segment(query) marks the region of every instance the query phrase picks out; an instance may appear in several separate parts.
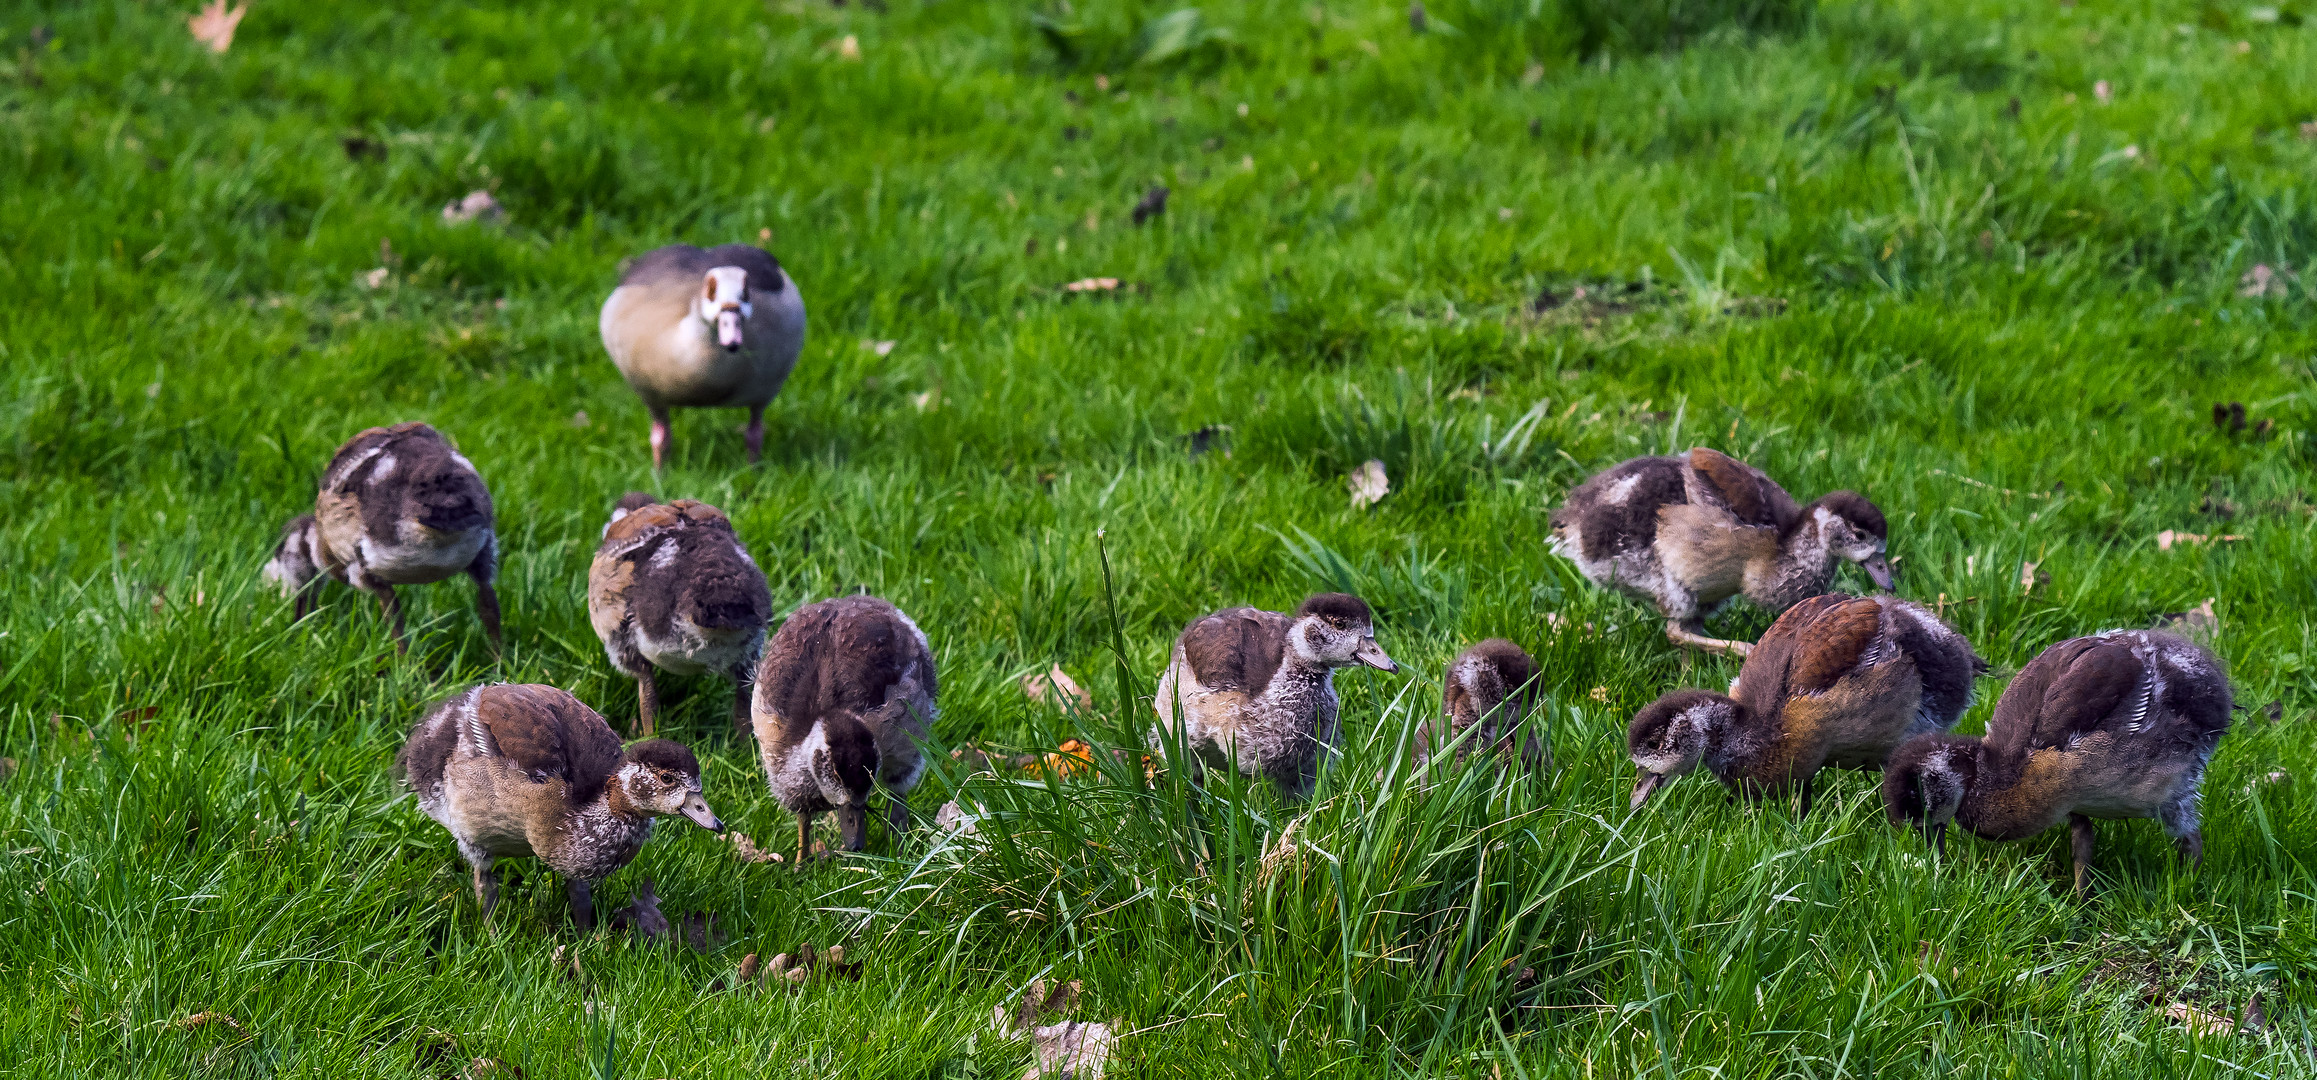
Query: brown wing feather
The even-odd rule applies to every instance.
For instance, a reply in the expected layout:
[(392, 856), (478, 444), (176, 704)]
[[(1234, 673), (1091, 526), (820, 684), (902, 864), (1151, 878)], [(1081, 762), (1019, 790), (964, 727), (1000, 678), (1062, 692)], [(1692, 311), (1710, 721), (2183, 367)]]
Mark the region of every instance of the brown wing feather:
[(2128, 638), (2084, 637), (2052, 645), (2023, 668), (1999, 698), (1985, 738), (1990, 749), (2010, 756), (2063, 745), (2073, 736), (2098, 730), (2102, 722), (2133, 701), (2141, 692), (2146, 673), (2141, 660), (2133, 655)]
[(1688, 463), (1721, 498), (1722, 502), (1741, 523), (1760, 526), (1777, 526), (1779, 522), (1773, 498), (1767, 490), (1767, 479), (1745, 464), (1710, 448), (1698, 447), (1689, 452)]
[(1741, 669), (1737, 696), (1751, 717), (1773, 718), (1778, 715), (1789, 692), (1789, 681), (1798, 657), (1813, 641), (1812, 624), (1819, 614), (1852, 599), (1844, 594), (1825, 594), (1802, 601), (1783, 613), (1752, 647)]
[(1233, 690), (1253, 696), (1262, 694), (1283, 661), (1286, 635), (1292, 621), (1283, 615), (1251, 608), (1238, 608), (1218, 612), (1192, 622), (1181, 635), (1184, 656), (1199, 684), (1211, 690)]
[(565, 780), (572, 799), (582, 804), (593, 800), (618, 768), (623, 753), (619, 739), (599, 714), (559, 688), (541, 685), (504, 685), (485, 688), (478, 697), (477, 709), (502, 757), (535, 781)]
[(1819, 608), (1803, 632), (1802, 640), (1787, 677), (1789, 694), (1817, 694), (1832, 689), (1838, 680), (1858, 670), (1881, 628), (1883, 610), (1881, 604), (1872, 598), (1845, 598)]

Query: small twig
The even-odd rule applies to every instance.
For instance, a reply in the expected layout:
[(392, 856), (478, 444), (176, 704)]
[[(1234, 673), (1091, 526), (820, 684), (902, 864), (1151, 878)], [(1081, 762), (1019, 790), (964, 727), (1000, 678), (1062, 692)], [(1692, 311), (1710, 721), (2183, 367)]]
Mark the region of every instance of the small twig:
[(1934, 468), (1930, 470), (1933, 474), (1947, 477), (1986, 490), (1997, 492), (2005, 496), (2023, 496), (2031, 498), (2048, 499), (2052, 497), (2052, 493), (2016, 492), (2007, 488), (2002, 488), (1965, 476)]
[(1210, 1018), (1221, 1018), (1227, 1014), (1209, 1013), (1189, 1016), (1179, 1018), (1148, 1027), (1125, 1033), (1117, 1037), (1123, 1039), (1158, 1030), (1193, 1019)]

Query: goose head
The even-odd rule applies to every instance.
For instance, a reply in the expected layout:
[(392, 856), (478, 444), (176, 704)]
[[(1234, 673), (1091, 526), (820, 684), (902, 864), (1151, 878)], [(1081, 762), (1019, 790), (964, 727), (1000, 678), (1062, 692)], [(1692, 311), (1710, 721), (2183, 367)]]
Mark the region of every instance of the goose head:
[(1943, 854), (1945, 829), (1956, 816), (1965, 794), (1976, 777), (1979, 740), (1965, 737), (1931, 734), (1912, 739), (1898, 747), (1884, 765), (1883, 791), (1887, 814), (1894, 827), (1915, 826)]
[(1812, 505), (1810, 516), (1818, 525), (1831, 553), (1858, 564), (1878, 588), (1887, 591), (1894, 587), (1894, 571), (1887, 557), (1887, 522), (1879, 508), (1863, 496), (1851, 491), (1836, 491), (1823, 496)]
[(1716, 735), (1738, 721), (1739, 703), (1728, 697), (1698, 689), (1670, 692), (1637, 713), (1628, 727), (1629, 756), (1640, 769), (1629, 807), (1637, 811), (1664, 782), (1695, 770)]
[(1363, 664), (1387, 672), (1397, 672), (1397, 666), (1375, 640), (1371, 608), (1359, 597), (1337, 593), (1311, 595), (1297, 610), (1289, 634), (1290, 647), (1302, 660), (1332, 668)]
[(642, 741), (627, 749), (614, 780), (628, 806), (652, 816), (683, 816), (709, 831), (722, 833), (725, 826), (704, 801), (700, 766), (695, 755), (683, 745), (660, 739)]
[(693, 315), (713, 328), (718, 345), (728, 351), (738, 351), (744, 344), (743, 327), (753, 312), (746, 270), (735, 265), (710, 268), (703, 276), (701, 290), (693, 303)]

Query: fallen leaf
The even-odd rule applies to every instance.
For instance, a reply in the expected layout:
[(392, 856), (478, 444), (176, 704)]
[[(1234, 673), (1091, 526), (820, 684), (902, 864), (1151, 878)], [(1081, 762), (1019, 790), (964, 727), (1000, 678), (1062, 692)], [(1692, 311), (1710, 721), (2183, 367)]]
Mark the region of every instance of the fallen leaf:
[(2103, 105), (2112, 100), (2112, 87), (2108, 80), (2099, 80), (2094, 83), (2093, 92), (2096, 100)]
[(672, 927), (658, 908), (654, 880), (646, 878), (640, 881), (636, 898), (628, 905), (614, 912), (609, 920), (613, 930), (628, 929), (647, 941), (668, 937)]
[(1524, 70), (1520, 79), (1520, 84), (1523, 89), (1533, 87), (1544, 79), (1546, 71), (1542, 64), (1532, 62)]
[(447, 203), (442, 210), (442, 218), (446, 223), (456, 225), (480, 220), (487, 221), (497, 221), (504, 217), (504, 208), (487, 190), (476, 190), (457, 200)]
[(2306, 140), (2317, 140), (2317, 121), (2309, 121), (2300, 123), (2299, 128), (2300, 137)]
[(524, 1071), (518, 1066), (500, 1059), (484, 1057), (474, 1057), (460, 1075), (461, 1080), (481, 1080), (492, 1077), (513, 1077), (519, 1080), (525, 1075)]
[(2237, 1029), (2236, 1023), (2227, 1017), (2206, 1011), (2184, 1002), (2175, 1002), (2164, 1011), (2167, 1017), (2181, 1023), (2194, 1033), (2209, 1036), (2233, 1034)]
[(1133, 208), (1131, 212), (1132, 223), (1137, 226), (1141, 226), (1149, 219), (1164, 214), (1170, 192), (1167, 186), (1159, 185), (1151, 188)]
[(2172, 530), (2163, 530), (2156, 535), (2158, 550), (2168, 550), (2177, 545), (2182, 546), (2197, 545), (2209, 542), (2225, 542), (2242, 541), (2244, 537), (2237, 535), (2217, 535), (2211, 536)]
[(221, 54), (230, 49), (237, 25), (246, 13), (246, 3), (228, 10), (225, 0), (212, 0), (197, 13), (187, 19), (189, 31), (196, 40), (208, 46), (213, 52)]
[(836, 50), (839, 58), (848, 61), (858, 61), (863, 57), (856, 35), (847, 35), (836, 44)]
[(955, 833), (960, 836), (970, 836), (978, 833), (978, 822), (979, 806), (970, 815), (958, 801), (952, 800), (943, 804), (937, 811), (935, 818), (936, 828), (946, 833)]
[(360, 276), (359, 281), (366, 289), (377, 289), (383, 287), (388, 281), (390, 272), (386, 267), (378, 267)]
[(1112, 277), (1090, 277), (1067, 283), (1061, 287), (1066, 291), (1073, 293), (1082, 293), (1114, 291), (1119, 287), (1119, 279)]
[(133, 735), (142, 733), (160, 712), (159, 705), (148, 705), (122, 711), (115, 716)]
[(1024, 768), (1025, 772), (1039, 773), (1049, 769), (1058, 776), (1066, 778), (1083, 774), (1092, 767), (1092, 747), (1078, 739), (1067, 739), (1055, 751), (1032, 759)]
[(1100, 1080), (1118, 1040), (1113, 1023), (1066, 1022), (1061, 1024), (1033, 1029), (1031, 1038), (1038, 1062), (1038, 1066), (1025, 1075), (1025, 1080), (1036, 1080), (1040, 1077), (1054, 1077), (1063, 1080)]
[(2256, 264), (2240, 277), (2238, 295), (2248, 298), (2258, 298), (2266, 296), (2285, 296), (2290, 294), (2290, 284), (2296, 277), (2291, 268), (2281, 264), (2275, 267), (2265, 264)]
[(582, 409), (574, 413), (571, 419), (572, 426), (583, 429), (589, 427), (591, 422), (589, 415)]
[(248, 1029), (239, 1021), (231, 1016), (221, 1012), (201, 1011), (180, 1018), (172, 1022), (171, 1026), (179, 1030), (192, 1030), (216, 1024), (220, 1024), (245, 1037), (249, 1035)]
[(862, 350), (871, 351), (876, 355), (882, 357), (890, 355), (896, 346), (898, 341), (890, 340), (878, 341), (864, 338), (860, 343)]
[(784, 857), (778, 852), (758, 848), (746, 834), (735, 831), (728, 831), (726, 835), (739, 858), (748, 863), (779, 863), (784, 861)]
[(751, 952), (744, 957), (737, 971), (737, 979), (739, 983), (746, 985), (753, 985), (760, 974), (759, 954)]
[(2050, 573), (2039, 570), (2039, 564), (2031, 561), (2023, 561), (2019, 578), (2022, 595), (2029, 595), (2036, 586), (2050, 581)]
[(911, 396), (911, 400), (916, 410), (922, 413), (932, 411), (939, 405), (938, 391), (930, 390)]
[(1025, 695), (1035, 703), (1067, 709), (1074, 705), (1078, 712), (1092, 713), (1093, 700), (1090, 694), (1072, 679), (1057, 663), (1047, 672), (1031, 672), (1021, 677), (1020, 686)]
[(1357, 468), (1347, 477), (1346, 486), (1350, 493), (1351, 503), (1354, 509), (1361, 509), (1375, 504), (1389, 493), (1389, 484), (1383, 463), (1379, 460), (1371, 459)]

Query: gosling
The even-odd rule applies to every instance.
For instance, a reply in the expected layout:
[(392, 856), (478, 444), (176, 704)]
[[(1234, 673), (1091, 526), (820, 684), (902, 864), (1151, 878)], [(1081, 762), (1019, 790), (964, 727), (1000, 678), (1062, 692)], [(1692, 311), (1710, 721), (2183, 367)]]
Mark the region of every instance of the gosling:
[(1904, 744), (1894, 753), (1884, 778), (1885, 809), (1894, 825), (1920, 827), (1943, 854), (1946, 828), (1951, 821), (1990, 841), (2009, 841), (2040, 833), (2065, 818), (2070, 826), (2075, 894), (2088, 892), (2095, 838), (2093, 819), (2158, 818), (2184, 864), (2197, 864), (2203, 855), (2198, 791), (2214, 751), (2231, 724), (2233, 694), (2222, 664), (2210, 652), (2184, 639), (2154, 631), (2120, 630), (2064, 641), (2045, 650), (2019, 672), (1998, 700), (1984, 737), (1924, 736)]
[(1390, 673), (1399, 668), (1376, 641), (1371, 609), (1360, 597), (1327, 592), (1308, 597), (1292, 616), (1242, 606), (1192, 620), (1178, 638), (1156, 689), (1157, 724), (1149, 740), (1155, 749), (1176, 741), (1191, 754), (1194, 768), (1234, 766), (1244, 775), (1267, 777), (1290, 800), (1307, 798), (1315, 783), (1321, 756), (1337, 744), (1339, 700), (1332, 679), (1336, 669), (1360, 663)]
[(757, 673), (753, 696), (753, 730), (772, 795), (796, 817), (799, 865), (811, 855), (810, 828), (819, 813), (835, 811), (843, 850), (857, 852), (866, 848), (868, 801), (875, 790), (884, 793), (890, 829), (898, 837), (909, 825), (906, 797), (923, 775), (921, 745), (938, 715), (936, 666), (924, 631), (892, 604), (871, 596), (847, 596), (802, 607), (773, 635)]
[(1633, 458), (1591, 478), (1570, 492), (1564, 505), (1550, 514), (1551, 547), (1592, 581), (1654, 604), (1666, 621), (1666, 635), (1674, 644), (1743, 656), (1750, 645), (1704, 635), (1703, 618), (1738, 595), (1775, 614), (1827, 589), (1839, 559), (1858, 563), (1879, 590), (1893, 587), (1885, 518), (1872, 502), (1851, 491), (1836, 491), (1802, 507), (1758, 469), (1702, 446), (1680, 456)]
[(500, 609), (493, 585), (498, 568), (492, 498), (474, 466), (439, 432), (422, 422), (363, 430), (338, 449), (323, 475), (314, 512), (288, 522), (262, 575), (294, 600), (294, 619), (308, 615), (324, 575), (375, 596), (390, 620), (398, 651), (407, 652), (407, 627), (395, 586), (433, 583), (463, 572), (476, 582), (478, 613), (495, 651), (501, 645)]
[(1809, 811), (1815, 773), (1826, 766), (1876, 770), (1905, 738), (1950, 729), (1972, 702), (1975, 679), (1988, 668), (1965, 639), (1920, 605), (1886, 596), (1860, 598), (1828, 593), (1802, 602), (1782, 614), (1747, 657), (1727, 696), (1700, 690), (1675, 690), (1638, 712), (1628, 728), (1629, 755), (1641, 770), (1630, 803), (1636, 811), (1665, 782), (1705, 764), (1729, 789), (1752, 797), (1798, 790), (1801, 814)]
[(771, 597), (766, 578), (740, 543), (729, 520), (719, 509), (690, 499), (661, 504), (645, 493), (628, 493), (616, 503), (591, 566), (588, 581), (589, 617), (614, 668), (638, 681), (639, 718), (633, 735), (651, 736), (657, 723), (658, 695), (653, 667), (681, 675), (722, 674), (737, 683), (731, 717), (736, 731), (747, 733), (753, 682), (771, 612)]
[[(1443, 708), (1450, 742), (1462, 738), (1454, 757), (1460, 764), (1476, 751), (1517, 759), (1528, 769), (1550, 768), (1550, 753), (1543, 734), (1529, 727), (1542, 698), (1536, 660), (1517, 645), (1504, 639), (1488, 639), (1463, 650), (1445, 671)], [(1414, 757), (1419, 765), (1429, 760), (1431, 751), (1428, 729), (1420, 726), (1415, 735)]]
[(472, 688), (433, 708), (418, 722), (397, 758), (397, 772), (416, 794), (422, 811), (450, 831), (470, 868), (483, 915), (488, 918), (498, 899), (495, 859), (535, 857), (564, 877), (573, 918), (581, 930), (593, 928), (592, 887), (631, 861), (649, 837), (656, 817), (680, 814), (714, 833), (725, 827), (704, 801), (699, 762), (685, 746), (663, 740), (645, 740), (625, 749), (602, 717), (567, 693), (551, 686), (501, 684)]

